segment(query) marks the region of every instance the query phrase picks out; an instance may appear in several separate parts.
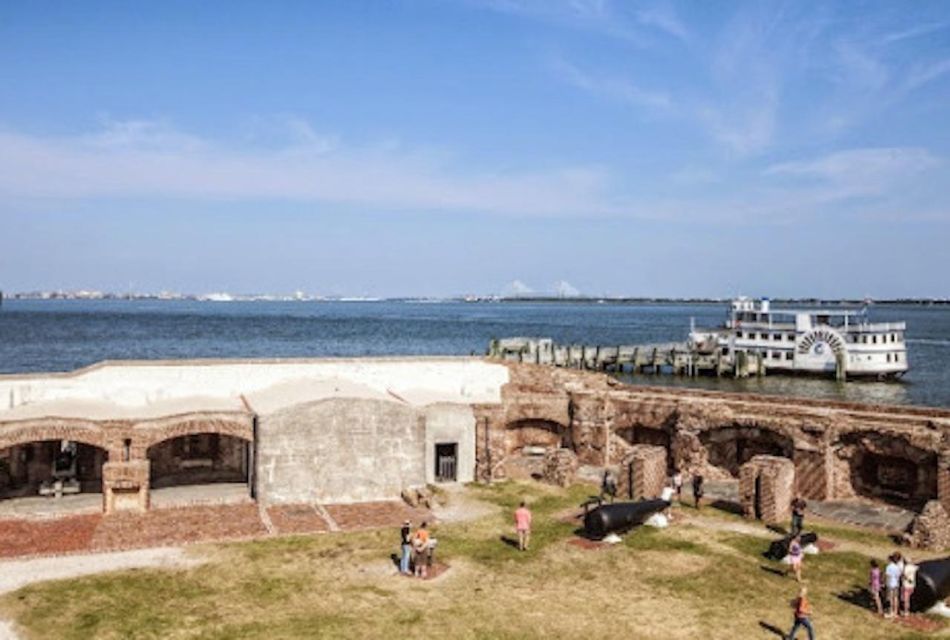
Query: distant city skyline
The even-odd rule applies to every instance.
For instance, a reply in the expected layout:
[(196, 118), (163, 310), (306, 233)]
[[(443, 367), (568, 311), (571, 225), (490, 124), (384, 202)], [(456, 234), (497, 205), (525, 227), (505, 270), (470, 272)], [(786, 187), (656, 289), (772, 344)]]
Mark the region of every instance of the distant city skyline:
[(293, 293), (381, 297), (503, 294), (507, 282), (561, 295), (727, 298), (736, 294), (825, 298), (948, 297), (950, 286), (950, 4), (939, 2), (693, 4), (522, 0), (406, 0), (392, 3), (165, 3), (135, 6), (109, 2), (0, 4), (0, 291), (65, 290)]

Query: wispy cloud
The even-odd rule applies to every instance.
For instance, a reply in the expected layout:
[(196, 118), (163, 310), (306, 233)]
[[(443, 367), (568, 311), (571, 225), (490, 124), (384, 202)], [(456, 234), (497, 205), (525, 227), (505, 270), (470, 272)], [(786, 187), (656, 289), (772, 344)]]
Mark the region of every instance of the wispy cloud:
[(469, 0), (472, 4), (490, 10), (526, 18), (543, 21), (563, 27), (587, 31), (622, 40), (640, 46), (647, 45), (649, 38), (634, 20), (627, 19), (609, 0)]
[(685, 41), (689, 39), (689, 32), (687, 28), (680, 20), (670, 5), (656, 5), (640, 9), (637, 13), (637, 19), (643, 25), (657, 28), (675, 37)]
[(927, 35), (950, 28), (950, 22), (944, 21), (940, 22), (933, 22), (921, 24), (905, 29), (888, 33), (883, 36), (882, 41), (886, 43), (891, 43)]
[(950, 73), (950, 57), (942, 60), (928, 64), (918, 66), (912, 70), (907, 77), (906, 86), (908, 90), (915, 90), (949, 73)]
[(238, 148), (180, 132), (166, 124), (138, 120), (112, 122), (99, 131), (67, 137), (41, 137), (0, 130), (0, 195), (10, 199), (70, 199), (126, 197), (213, 199), (268, 199), (338, 203), (390, 210), (466, 211), (522, 215), (612, 215), (622, 212), (609, 198), (607, 172), (600, 167), (570, 166), (548, 171), (513, 173), (462, 172), (451, 168), (447, 156), (388, 144), (372, 147), (330, 146), (305, 123), (296, 123), (304, 131), (297, 143), (276, 148), (249, 146)]
[(561, 59), (556, 59), (552, 65), (556, 74), (571, 85), (589, 92), (628, 104), (632, 106), (660, 111), (668, 111), (672, 106), (672, 100), (665, 92), (645, 89), (638, 86), (631, 81), (622, 77), (587, 73), (576, 66)]

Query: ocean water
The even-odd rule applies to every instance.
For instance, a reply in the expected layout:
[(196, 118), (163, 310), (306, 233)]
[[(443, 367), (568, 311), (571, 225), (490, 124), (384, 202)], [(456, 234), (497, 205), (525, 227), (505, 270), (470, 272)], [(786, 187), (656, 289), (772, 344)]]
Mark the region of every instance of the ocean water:
[[(7, 300), (0, 309), (0, 373), (68, 371), (106, 359), (143, 359), (405, 355), (463, 355), (484, 353), (492, 337), (541, 336), (564, 342), (611, 345), (685, 340), (692, 317), (698, 326), (714, 326), (726, 319), (725, 305), (710, 304), (531, 303), (527, 302), (483, 303), (445, 302), (255, 302)], [(776, 376), (739, 380), (643, 374), (622, 376), (625, 382), (840, 399), (863, 402), (880, 402), (950, 407), (950, 306), (874, 305), (869, 312), (872, 321), (906, 321), (911, 371), (899, 382), (852, 382), (841, 384), (828, 380)]]

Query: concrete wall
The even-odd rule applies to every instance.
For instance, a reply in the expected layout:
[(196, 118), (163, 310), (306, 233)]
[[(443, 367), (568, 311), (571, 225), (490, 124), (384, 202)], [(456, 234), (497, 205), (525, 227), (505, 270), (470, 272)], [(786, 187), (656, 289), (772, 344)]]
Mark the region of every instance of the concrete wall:
[(106, 362), (71, 373), (56, 374), (0, 376), (0, 414), (21, 404), (64, 400), (77, 401), (106, 401), (122, 407), (137, 407), (180, 398), (191, 398), (197, 395), (208, 398), (235, 398), (293, 380), (344, 380), (379, 393), (395, 393), (408, 403), (419, 406), (440, 401), (471, 403), (496, 403), (500, 401), (500, 389), (508, 380), (508, 369), (503, 365), (486, 362), (478, 358), (402, 358), (286, 360), (212, 360), (140, 362)]
[(349, 502), (391, 499), (407, 486), (423, 484), (425, 480), (425, 418), (421, 411), (400, 403), (369, 399), (335, 398), (288, 407), (258, 418), (257, 441), (257, 496), (263, 503)]
[(475, 478), (475, 417), (471, 406), (457, 404), (441, 403), (428, 406), (425, 410), (426, 427), (425, 446), (425, 474), (426, 482), (431, 483), (435, 482), (435, 444), (458, 443), (457, 478), (458, 482), (472, 482)]

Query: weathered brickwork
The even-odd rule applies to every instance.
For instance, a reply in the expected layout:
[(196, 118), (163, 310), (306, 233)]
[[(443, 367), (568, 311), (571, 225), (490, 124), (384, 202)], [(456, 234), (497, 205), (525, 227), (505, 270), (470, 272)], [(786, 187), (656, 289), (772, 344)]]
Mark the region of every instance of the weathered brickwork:
[(739, 485), (740, 502), (744, 513), (747, 517), (760, 519), (768, 523), (784, 522), (790, 518), (790, 505), (794, 495), (795, 475), (795, 466), (791, 460), (776, 456), (760, 455), (754, 457), (740, 468)]
[(773, 456), (791, 461), (793, 484), (791, 489), (807, 499), (822, 500), (859, 497), (899, 503), (920, 509), (927, 500), (937, 499), (950, 510), (950, 411), (917, 407), (887, 406), (625, 385), (603, 374), (512, 363), (509, 383), (502, 388), (502, 408), (482, 408), (478, 429), (479, 480), (505, 478), (504, 469), (523, 453), (506, 447), (505, 431), (511, 427), (508, 416), (517, 416), (517, 421), (536, 419), (551, 420), (568, 429), (560, 444), (573, 447), (581, 465), (617, 467), (623, 465), (637, 445), (662, 447), (667, 453), (667, 473), (675, 467), (687, 475), (700, 472), (708, 479), (739, 478), (741, 467), (757, 456)]
[(634, 445), (628, 455), (621, 464), (617, 481), (619, 498), (636, 500), (643, 499), (652, 499), (660, 496), (663, 489), (667, 482), (667, 450), (662, 447), (650, 445)]

